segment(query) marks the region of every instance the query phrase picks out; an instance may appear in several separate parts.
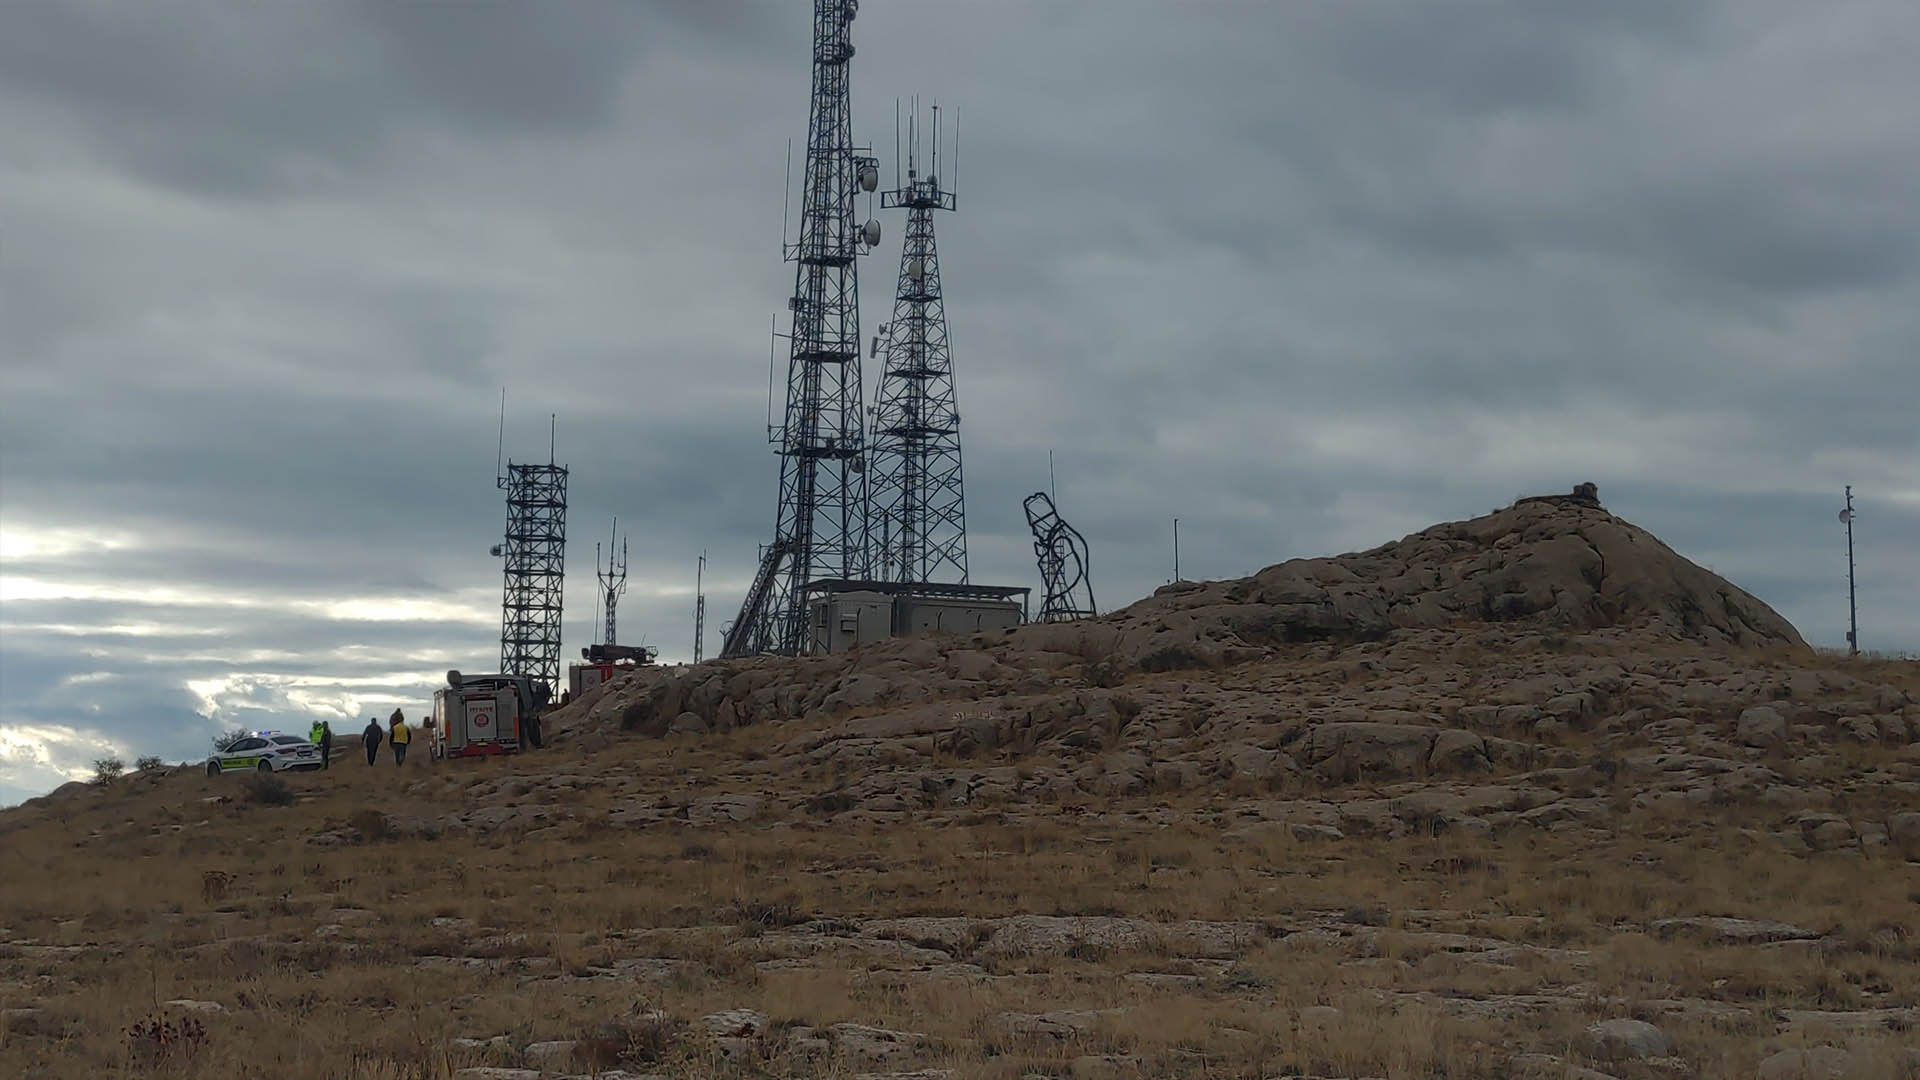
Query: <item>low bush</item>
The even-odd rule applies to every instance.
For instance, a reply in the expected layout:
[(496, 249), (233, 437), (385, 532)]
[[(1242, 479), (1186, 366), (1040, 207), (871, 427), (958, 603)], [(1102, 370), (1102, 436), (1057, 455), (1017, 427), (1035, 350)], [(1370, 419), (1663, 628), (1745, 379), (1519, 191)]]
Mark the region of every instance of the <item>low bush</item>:
[(270, 773), (257, 773), (248, 778), (244, 786), (244, 793), (247, 801), (255, 804), (269, 806), (290, 806), (294, 800), (294, 794), (285, 781)]
[(365, 808), (353, 812), (348, 819), (348, 825), (356, 834), (360, 843), (372, 843), (387, 839), (392, 835), (391, 826), (385, 814), (375, 809)]

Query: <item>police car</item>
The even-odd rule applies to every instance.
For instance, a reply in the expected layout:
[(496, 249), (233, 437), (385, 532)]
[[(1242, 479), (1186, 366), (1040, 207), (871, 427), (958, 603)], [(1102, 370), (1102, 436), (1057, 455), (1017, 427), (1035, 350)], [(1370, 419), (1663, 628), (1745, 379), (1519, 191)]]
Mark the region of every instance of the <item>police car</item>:
[(323, 768), (319, 750), (306, 738), (272, 731), (256, 732), (237, 740), (208, 758), (206, 764), (207, 775), (214, 776), (226, 772), (258, 770), (263, 771), (311, 770)]

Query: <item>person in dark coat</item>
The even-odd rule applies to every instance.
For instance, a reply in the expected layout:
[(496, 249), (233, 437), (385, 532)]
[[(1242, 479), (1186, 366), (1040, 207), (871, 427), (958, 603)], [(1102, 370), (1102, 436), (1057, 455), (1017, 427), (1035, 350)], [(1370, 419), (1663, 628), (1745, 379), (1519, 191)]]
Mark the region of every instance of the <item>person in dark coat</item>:
[(375, 765), (378, 750), (383, 738), (383, 733), (376, 718), (370, 718), (368, 726), (363, 730), (362, 737), (368, 765)]
[(333, 735), (329, 723), (324, 721), (320, 724), (320, 738), (318, 744), (323, 764), (323, 769), (330, 769), (331, 746)]

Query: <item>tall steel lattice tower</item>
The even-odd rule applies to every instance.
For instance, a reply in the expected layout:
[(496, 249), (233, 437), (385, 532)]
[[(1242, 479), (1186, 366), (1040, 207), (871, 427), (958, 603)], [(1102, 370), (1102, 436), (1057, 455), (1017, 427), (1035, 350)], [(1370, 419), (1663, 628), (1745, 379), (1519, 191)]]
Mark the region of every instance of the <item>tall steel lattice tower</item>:
[[(891, 321), (883, 328), (885, 356), (872, 430), (870, 528), (876, 575), (885, 581), (968, 583), (968, 572), (959, 420), (934, 225), (934, 211), (956, 211), (956, 194), (939, 180), (940, 112), (934, 106), (929, 170), (922, 176), (921, 132), (917, 104), (908, 125), (905, 183), (882, 195), (882, 206), (908, 210), (895, 303)], [(876, 336), (876, 354), (883, 339)]]
[(497, 477), (497, 486), (507, 491), (507, 525), (505, 543), (497, 550), (505, 559), (500, 673), (525, 676), (545, 684), (551, 694), (557, 692), (559, 680), (563, 598), (567, 468), (553, 463), (551, 456), (546, 465), (506, 464), (504, 474)]
[(782, 460), (775, 540), (764, 550), (760, 569), (729, 634), (724, 654), (799, 653), (806, 638), (806, 584), (817, 578), (867, 577), (866, 466), (856, 259), (880, 241), (878, 221), (856, 222), (857, 197), (878, 187), (877, 160), (858, 151), (852, 141), (850, 111), (851, 28), (859, 0), (815, 0), (811, 105), (797, 241), (783, 244), (785, 257), (796, 264), (796, 287), (789, 303), (791, 320), (789, 371), (784, 419), (770, 434)]
[(600, 569), (598, 544), (596, 544), (596, 577), (600, 587), (604, 616), (604, 637), (602, 643), (608, 645), (616, 645), (616, 612), (618, 601), (626, 590), (628, 561), (626, 541), (620, 540), (617, 559), (614, 552), (614, 541), (618, 539), (617, 522), (615, 517), (607, 549), (607, 564), (604, 570)]

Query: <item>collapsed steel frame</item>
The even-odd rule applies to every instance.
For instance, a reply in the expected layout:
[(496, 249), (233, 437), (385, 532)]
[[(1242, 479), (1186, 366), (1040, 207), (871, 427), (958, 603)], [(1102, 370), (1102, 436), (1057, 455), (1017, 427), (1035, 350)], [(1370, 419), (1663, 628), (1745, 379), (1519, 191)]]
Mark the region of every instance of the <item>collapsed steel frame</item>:
[(1060, 517), (1051, 498), (1044, 492), (1035, 492), (1022, 503), (1033, 535), (1044, 593), (1039, 622), (1061, 622), (1097, 615), (1097, 610), (1089, 578), (1089, 555), (1084, 537)]

